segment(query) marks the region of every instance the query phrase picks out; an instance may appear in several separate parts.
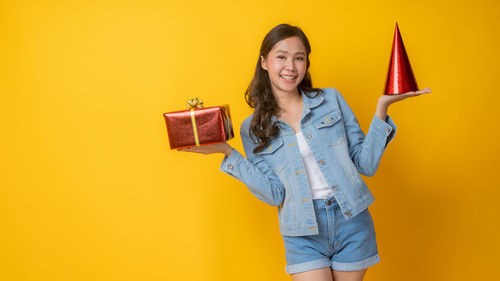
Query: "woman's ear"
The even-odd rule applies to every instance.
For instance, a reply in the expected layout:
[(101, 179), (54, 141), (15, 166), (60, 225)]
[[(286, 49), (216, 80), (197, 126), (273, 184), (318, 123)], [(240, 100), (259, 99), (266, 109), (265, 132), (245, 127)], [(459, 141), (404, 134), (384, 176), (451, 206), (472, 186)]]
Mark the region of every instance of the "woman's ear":
[(261, 65), (262, 69), (266, 70), (267, 72), (267, 64), (265, 59), (262, 55), (260, 56), (261, 60)]

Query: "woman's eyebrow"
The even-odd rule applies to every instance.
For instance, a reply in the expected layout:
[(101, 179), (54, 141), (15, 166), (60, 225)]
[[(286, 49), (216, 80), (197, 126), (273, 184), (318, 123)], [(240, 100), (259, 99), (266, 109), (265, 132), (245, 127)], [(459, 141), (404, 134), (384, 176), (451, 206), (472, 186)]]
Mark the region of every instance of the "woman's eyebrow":
[[(287, 52), (289, 51), (281, 50), (277, 50), (277, 52), (289, 53)], [(303, 52), (296, 52), (296, 54), (301, 54), (305, 55), (305, 53)]]

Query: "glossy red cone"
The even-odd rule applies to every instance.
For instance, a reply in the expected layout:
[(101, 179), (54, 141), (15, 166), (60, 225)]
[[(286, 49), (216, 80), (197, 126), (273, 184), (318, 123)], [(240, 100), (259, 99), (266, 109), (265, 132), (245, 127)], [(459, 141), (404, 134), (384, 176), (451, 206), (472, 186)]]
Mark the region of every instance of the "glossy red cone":
[(418, 86), (411, 67), (403, 42), (397, 23), (396, 25), (393, 42), (390, 63), (385, 85), (385, 95), (390, 95), (403, 93), (413, 91), (418, 91)]

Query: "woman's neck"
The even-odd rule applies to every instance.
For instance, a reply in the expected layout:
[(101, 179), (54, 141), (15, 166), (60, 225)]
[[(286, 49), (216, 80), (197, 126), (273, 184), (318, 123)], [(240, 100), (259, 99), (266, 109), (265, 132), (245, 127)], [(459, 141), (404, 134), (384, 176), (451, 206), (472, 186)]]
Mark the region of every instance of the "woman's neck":
[(300, 95), (298, 91), (294, 94), (289, 92), (284, 92), (276, 94), (275, 95), (276, 100), (280, 109), (278, 113), (278, 118), (289, 119), (290, 115), (299, 114), (300, 117), (303, 105), (303, 99), (301, 93)]
[(291, 107), (295, 107), (302, 102), (302, 96), (300, 95), (298, 90), (296, 88), (295, 92), (274, 92), (274, 95), (278, 104), (280, 108), (280, 109), (285, 110)]

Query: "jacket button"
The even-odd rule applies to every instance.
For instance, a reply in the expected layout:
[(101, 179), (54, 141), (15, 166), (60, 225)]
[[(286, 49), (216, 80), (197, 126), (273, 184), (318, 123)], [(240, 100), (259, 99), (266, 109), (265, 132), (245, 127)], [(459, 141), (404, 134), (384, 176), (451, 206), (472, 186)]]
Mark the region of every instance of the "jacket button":
[(388, 132), (390, 131), (389, 128), (385, 128), (385, 132), (389, 133)]
[(327, 206), (331, 205), (331, 201), (327, 201), (326, 204)]
[(323, 165), (324, 164), (324, 160), (319, 160), (319, 164)]
[(351, 212), (347, 212), (346, 215), (350, 217), (352, 214)]
[(333, 189), (334, 190), (338, 190), (338, 186), (334, 186)]
[(227, 168), (232, 169), (233, 169), (233, 165), (232, 164), (228, 164), (227, 167)]
[(307, 134), (306, 137), (306, 138), (310, 139), (311, 138), (311, 134)]

